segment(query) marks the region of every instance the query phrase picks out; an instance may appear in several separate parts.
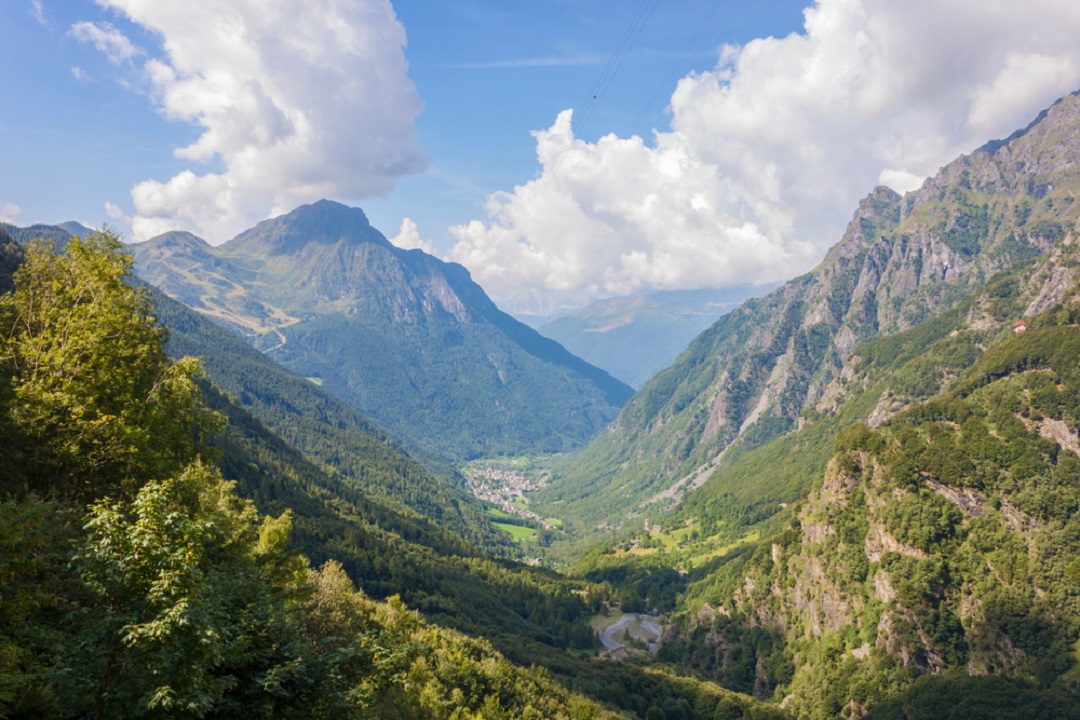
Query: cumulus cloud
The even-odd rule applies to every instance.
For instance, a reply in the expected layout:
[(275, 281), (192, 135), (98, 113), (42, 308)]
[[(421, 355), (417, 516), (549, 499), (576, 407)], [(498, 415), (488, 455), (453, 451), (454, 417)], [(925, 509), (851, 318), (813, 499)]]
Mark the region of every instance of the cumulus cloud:
[(0, 223), (12, 224), (16, 224), (16, 219), (21, 213), (21, 209), (19, 205), (13, 203), (0, 200)]
[(1051, 0), (1016, 3), (1009, 0), (819, 0), (805, 11), (804, 31), (782, 38), (760, 38), (740, 47), (723, 47), (714, 70), (687, 76), (678, 83), (670, 101), (671, 126), (646, 140), (609, 135), (592, 144), (573, 136), (570, 112), (561, 113), (550, 129), (535, 133), (541, 172), (532, 181), (487, 198), (485, 220), (451, 228), (456, 243), (448, 256), (466, 265), (491, 294), (515, 310), (544, 311), (639, 289), (673, 289), (783, 280), (809, 268), (837, 241), (859, 198), (879, 182), (907, 192), (958, 154), (1024, 125), (1055, 98), (1080, 87), (1080, 4)]
[(123, 33), (108, 23), (97, 24), (92, 22), (80, 22), (73, 25), (69, 30), (69, 34), (80, 42), (93, 44), (96, 49), (104, 54), (112, 63), (117, 64), (130, 60), (142, 53)]
[(421, 237), (418, 227), (412, 219), (406, 217), (403, 220), (400, 228), (398, 234), (393, 237), (388, 238), (393, 245), (406, 250), (419, 249), (429, 254), (436, 255), (436, 251), (431, 242)]
[(130, 222), (137, 241), (167, 230), (183, 229), (198, 233), (211, 242), (222, 242), (259, 220), (323, 197), (357, 200), (388, 194), (398, 179), (424, 170), (428, 160), (416, 137), (414, 121), (423, 106), (406, 70), (404, 31), (388, 0), (313, 0), (304, 4), (282, 0), (193, 0), (182, 3), (164, 3), (151, 0), (97, 0), (161, 37), (165, 56), (147, 60), (143, 65), (152, 96), (166, 118), (198, 125), (204, 130), (194, 144), (175, 150), (176, 157), (198, 163), (213, 163), (212, 169), (201, 173), (188, 169), (167, 180), (149, 179), (131, 189), (135, 212)]

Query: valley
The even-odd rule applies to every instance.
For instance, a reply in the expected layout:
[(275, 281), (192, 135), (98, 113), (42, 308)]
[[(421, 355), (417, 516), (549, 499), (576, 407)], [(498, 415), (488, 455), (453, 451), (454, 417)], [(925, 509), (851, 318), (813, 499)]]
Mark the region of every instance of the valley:
[(599, 656), (609, 658), (628, 657), (634, 654), (632, 650), (627, 650), (627, 645), (640, 652), (646, 652), (654, 657), (658, 650), (663, 631), (656, 618), (644, 614), (624, 613), (612, 622), (600, 625), (598, 638), (606, 650)]
[(1080, 718), (1080, 166), (1080, 94), (1052, 104), (1025, 129), (957, 158), (909, 193), (874, 187), (854, 210), (848, 228), (816, 268), (755, 298), (746, 286), (721, 294), (657, 298), (601, 303), (561, 326), (565, 339), (632, 330), (610, 345), (625, 354), (663, 325), (702, 326), (677, 356), (602, 369), (502, 312), (462, 266), (391, 244), (358, 209), (323, 200), (264, 221), (217, 247), (187, 233), (166, 233), (129, 249), (114, 235), (52, 227), (0, 228), (0, 439), (0, 718), (133, 717), (297, 717), (758, 719)]

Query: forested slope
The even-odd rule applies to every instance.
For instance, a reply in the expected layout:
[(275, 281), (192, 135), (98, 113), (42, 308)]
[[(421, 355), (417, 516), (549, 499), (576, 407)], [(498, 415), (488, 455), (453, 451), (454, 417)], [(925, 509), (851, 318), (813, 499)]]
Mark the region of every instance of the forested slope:
[[(879, 190), (863, 203), (845, 239), (814, 273), (723, 319), (695, 342), (672, 370), (672, 386), (656, 396), (663, 373), (627, 406), (620, 423), (656, 399), (648, 425), (633, 425), (640, 443), (615, 452), (622, 426), (584, 453), (581, 460), (619, 468), (586, 492), (608, 494), (607, 508), (565, 495), (587, 520), (612, 517), (616, 493), (657, 501), (630, 509), (628, 525), (580, 560), (573, 574), (592, 581), (609, 581), (624, 600), (674, 613), (660, 657), (733, 690), (772, 700), (797, 718), (1075, 718), (1079, 716), (1080, 587), (1074, 565), (1080, 553), (1080, 232), (1075, 194), (1080, 164), (1080, 98), (1070, 96), (1052, 107), (1025, 131), (960, 159), (904, 199)], [(677, 469), (682, 455), (653, 443), (726, 404), (748, 376), (727, 371), (751, 360), (753, 348), (771, 337), (781, 357), (753, 405), (758, 421), (742, 421), (722, 456), (704, 465), (677, 494), (633, 494), (665, 480), (658, 461)], [(801, 366), (800, 342), (824, 322), (821, 363)], [(789, 420), (765, 434), (753, 429), (778, 408), (790, 407)], [(792, 320), (787, 332), (767, 323), (763, 305)], [(644, 534), (632, 517), (649, 513), (653, 532)], [(847, 261), (849, 283), (828, 285), (823, 276), (841, 278)], [(612, 455), (592, 454), (605, 441)]]
[[(224, 717), (458, 717), (467, 712), (488, 717), (600, 718), (617, 716), (580, 696), (572, 696), (540, 671), (514, 668), (485, 642), (427, 624), (393, 597), (385, 604), (373, 602), (332, 561), (316, 571), (293, 548), (291, 538), (333, 556), (336, 536), (347, 552), (369, 558), (381, 542), (385, 559), (408, 543), (352, 514), (368, 507), (356, 490), (332, 494), (332, 481), (220, 395), (212, 400), (232, 421), (202, 404), (197, 361), (169, 360), (163, 349), (164, 331), (153, 320), (147, 294), (124, 283), (130, 264), (114, 238), (70, 239), (63, 257), (42, 245), (31, 245), (15, 278), (15, 293), (0, 297), (0, 319), (6, 327), (0, 347), (0, 550), (0, 716), (41, 718)], [(515, 575), (515, 568), (461, 558), (460, 572), (480, 576)], [(214, 457), (260, 505), (282, 512), (275, 518), (261, 514), (212, 463)], [(519, 596), (537, 593), (536, 584), (522, 578), (503, 586)], [(445, 580), (457, 572), (442, 558), (437, 565)], [(219, 436), (217, 453), (205, 442)], [(368, 533), (374, 543), (356, 545)]]
[(190, 355), (202, 358), (210, 380), (281, 437), (318, 464), (339, 474), (342, 485), (352, 486), (405, 514), (418, 514), (462, 537), (479, 549), (497, 554), (511, 551), (503, 534), (491, 526), (475, 498), (466, 490), (463, 479), (452, 467), (432, 460), (433, 471), (409, 457), (395, 440), (376, 424), (309, 381), (286, 370), (233, 334), (159, 292), (155, 292), (155, 314), (170, 331), (166, 348), (175, 358)]
[[(687, 590), (679, 639), (664, 650), (669, 656), (705, 671), (728, 686), (741, 687), (731, 653), (737, 649), (753, 657), (750, 681), (760, 692), (791, 696), (786, 705), (799, 717), (858, 716), (873, 706), (872, 717), (919, 717), (944, 704), (967, 703), (967, 717), (1021, 717), (1025, 708), (1040, 707), (1040, 717), (1077, 717), (1076, 645), (1080, 637), (1080, 587), (1077, 583), (1080, 529), (1080, 289), (1073, 285), (1060, 303), (1027, 318), (1024, 332), (1014, 333), (1011, 318), (1020, 315), (1032, 297), (1022, 291), (1023, 271), (991, 285), (951, 329), (941, 322), (931, 343), (921, 327), (855, 349), (865, 365), (889, 364), (894, 390), (945, 386), (872, 428), (857, 423), (840, 434), (826, 470), (784, 530), (754, 544), (751, 552), (733, 556)], [(967, 322), (972, 318), (998, 317), (993, 328), (972, 329)], [(993, 706), (976, 703), (982, 693), (994, 693)], [(1063, 266), (1077, 268), (1074, 254)]]

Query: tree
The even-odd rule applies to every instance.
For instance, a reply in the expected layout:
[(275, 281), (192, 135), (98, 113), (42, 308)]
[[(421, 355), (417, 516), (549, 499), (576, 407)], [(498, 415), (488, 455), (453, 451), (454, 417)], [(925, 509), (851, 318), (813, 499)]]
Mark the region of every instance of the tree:
[(74, 564), (96, 600), (83, 615), (85, 643), (74, 665), (81, 669), (83, 687), (76, 692), (83, 702), (93, 702), (84, 712), (93, 717), (202, 717), (212, 710), (217, 717), (277, 715), (283, 706), (299, 700), (293, 693), (304, 667), (301, 635), (289, 617), (301, 608), (308, 589), (305, 560), (287, 549), (291, 521), (288, 514), (276, 519), (260, 517), (251, 502), (239, 499), (218, 471), (197, 461), (175, 478), (145, 483), (132, 501), (104, 499), (92, 505), (85, 524), (87, 536)]
[(173, 475), (194, 459), (200, 450), (195, 437), (216, 427), (215, 415), (202, 407), (196, 382), (202, 367), (193, 357), (172, 362), (164, 352), (165, 329), (156, 323), (147, 291), (129, 284), (133, 262), (114, 233), (104, 232), (69, 240), (62, 255), (46, 240), (28, 244), (22, 266), (15, 274), (15, 291), (0, 300), (0, 372), (12, 379), (1, 397), (14, 446), (0, 455), (9, 484), (14, 477), (22, 480), (21, 490), (47, 495), (58, 492), (93, 498), (121, 485), (133, 492), (144, 478)]

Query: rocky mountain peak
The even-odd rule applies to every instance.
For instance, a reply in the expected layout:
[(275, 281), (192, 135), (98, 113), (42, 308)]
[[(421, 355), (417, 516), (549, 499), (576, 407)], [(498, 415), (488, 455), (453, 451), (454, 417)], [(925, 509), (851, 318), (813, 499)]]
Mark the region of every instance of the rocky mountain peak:
[(382, 234), (372, 227), (364, 212), (359, 208), (324, 199), (308, 205), (301, 206), (286, 214), (263, 221), (227, 242), (223, 247), (227, 252), (248, 256), (293, 254), (312, 244), (331, 245), (342, 243), (353, 245), (369, 243), (389, 248), (393, 247)]
[(156, 247), (162, 249), (178, 250), (185, 249), (196, 249), (203, 250), (210, 247), (206, 241), (199, 237), (189, 232), (183, 231), (170, 231), (154, 237), (144, 243), (146, 247)]

